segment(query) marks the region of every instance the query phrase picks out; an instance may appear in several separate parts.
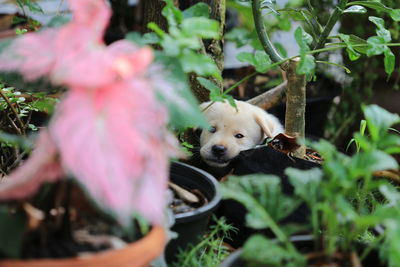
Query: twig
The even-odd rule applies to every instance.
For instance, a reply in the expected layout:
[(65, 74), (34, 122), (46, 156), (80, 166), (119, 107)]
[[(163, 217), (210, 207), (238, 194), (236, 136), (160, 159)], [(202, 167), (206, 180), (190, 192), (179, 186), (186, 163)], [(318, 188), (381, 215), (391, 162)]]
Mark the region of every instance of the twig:
[(19, 135), (22, 135), (21, 129), (18, 128), (12, 119), (9, 115), (10, 114), (6, 114), (7, 119), (8, 119), (10, 124), (16, 131)]
[(375, 176), (383, 177), (388, 178), (393, 181), (399, 183), (400, 181), (400, 173), (395, 171), (389, 171), (386, 170), (382, 171), (376, 171), (372, 174)]
[[(274, 63), (278, 62), (283, 60), (283, 58), (278, 52), (271, 42), (268, 36), (263, 22), (261, 8), (260, 0), (253, 0), (252, 3), (252, 9), (254, 20), (254, 22), (257, 34), (265, 52), (269, 55)], [(281, 68), (285, 70), (286, 70), (287, 66), (287, 64), (286, 63), (282, 63)]]
[(323, 47), (327, 39), (334, 26), (340, 18), (343, 13), (344, 9), (345, 8), (348, 1), (349, 0), (340, 0), (339, 4), (336, 7), (334, 11), (329, 18), (327, 23), (324, 28), (318, 41), (314, 47), (314, 50), (319, 49)]
[(278, 104), (283, 97), (286, 89), (287, 87), (287, 81), (284, 81), (284, 82), (277, 86), (255, 97), (248, 100), (246, 101), (249, 103), (257, 106), (263, 109), (269, 109), (273, 107)]
[(10, 108), (14, 114), (19, 125), (21, 130), (22, 134), (25, 134), (24, 128), (24, 124), (21, 120), (17, 111), (8, 98), (4, 93), (3, 90), (0, 89), (0, 96), (5, 100), (7, 104)]

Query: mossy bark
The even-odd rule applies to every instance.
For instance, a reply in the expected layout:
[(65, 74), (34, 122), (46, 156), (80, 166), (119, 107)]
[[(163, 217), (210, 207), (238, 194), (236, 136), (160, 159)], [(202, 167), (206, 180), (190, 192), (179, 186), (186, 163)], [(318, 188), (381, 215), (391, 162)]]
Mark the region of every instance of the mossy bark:
[[(287, 71), (287, 78), (286, 101), (285, 128), (285, 133), (290, 136), (300, 139), (304, 139), (305, 135), (305, 117), (306, 95), (306, 80), (305, 75), (301, 75), (297, 74), (296, 70), (300, 60), (298, 57), (294, 59), (289, 61), (289, 65)], [(294, 156), (301, 158), (304, 157), (306, 148), (305, 148), (304, 144), (294, 151)]]
[(153, 22), (157, 24), (160, 28), (166, 31), (167, 29), (167, 23), (166, 19), (162, 16), (161, 12), (165, 5), (165, 2), (160, 0), (145, 0), (140, 2), (143, 17), (142, 20), (142, 33), (152, 32), (151, 31), (147, 26), (148, 22)]
[[(215, 62), (221, 73), (222, 73), (224, 66), (223, 41), (224, 30), (225, 22), (226, 4), (225, 0), (180, 0), (179, 6), (183, 10), (191, 6), (201, 2), (208, 4), (210, 7), (210, 18), (218, 21), (220, 26), (219, 31), (219, 39), (208, 40), (204, 41), (204, 50), (201, 52), (208, 54)], [(202, 86), (198, 83), (196, 74), (190, 74), (189, 77), (192, 92), (196, 97), (199, 102), (204, 102), (209, 100), (209, 91)], [(223, 86), (222, 81), (213, 78), (209, 78), (217, 84), (221, 91), (223, 90)]]

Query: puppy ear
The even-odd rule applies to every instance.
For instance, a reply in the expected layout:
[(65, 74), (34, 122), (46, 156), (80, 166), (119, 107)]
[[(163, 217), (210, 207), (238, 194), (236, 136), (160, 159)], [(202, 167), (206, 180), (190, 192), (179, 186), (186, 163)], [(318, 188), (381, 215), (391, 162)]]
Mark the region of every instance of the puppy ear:
[(273, 136), (279, 132), (283, 132), (283, 128), (278, 119), (276, 118), (272, 115), (268, 113), (263, 110), (256, 110), (254, 113), (254, 118), (257, 123), (261, 128), (264, 133), (267, 137), (275, 137)]
[(261, 116), (260, 114), (255, 114), (255, 119), (257, 123), (261, 128), (265, 135), (269, 137), (273, 137), (272, 134), (274, 131), (274, 125), (271, 120), (267, 120), (269, 119), (265, 116)]

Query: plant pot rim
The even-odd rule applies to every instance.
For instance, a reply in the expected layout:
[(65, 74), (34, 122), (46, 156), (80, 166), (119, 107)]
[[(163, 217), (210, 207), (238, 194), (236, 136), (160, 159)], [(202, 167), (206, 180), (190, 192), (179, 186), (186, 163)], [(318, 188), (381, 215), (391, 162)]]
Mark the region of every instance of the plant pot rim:
[(205, 171), (202, 170), (198, 168), (188, 164), (176, 161), (172, 161), (171, 164), (171, 168), (173, 163), (174, 164), (182, 166), (190, 169), (201, 174), (202, 176), (207, 177), (208, 180), (212, 185), (215, 189), (215, 195), (207, 204), (196, 209), (192, 211), (177, 214), (173, 214), (176, 221), (186, 221), (191, 220), (200, 216), (203, 214), (215, 209), (219, 203), (221, 199), (221, 194), (220, 194), (218, 181), (215, 178), (215, 177)]
[(147, 266), (154, 259), (161, 255), (166, 245), (166, 230), (161, 226), (154, 226), (148, 234), (142, 238), (130, 244), (124, 248), (100, 252), (86, 256), (58, 259), (32, 259), (22, 260), (14, 259), (0, 260), (0, 266), (3, 267), (90, 267), (94, 266), (111, 267), (117, 266), (122, 267), (142, 267)]

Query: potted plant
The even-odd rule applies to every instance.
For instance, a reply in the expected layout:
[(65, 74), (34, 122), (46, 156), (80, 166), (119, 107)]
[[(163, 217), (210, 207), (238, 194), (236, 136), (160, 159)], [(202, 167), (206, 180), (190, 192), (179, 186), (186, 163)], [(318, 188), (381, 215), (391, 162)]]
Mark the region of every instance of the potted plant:
[[(301, 170), (289, 168), (285, 171), (294, 189), (294, 194), (290, 196), (282, 193), (279, 177), (273, 176), (256, 176), (231, 178), (222, 187), (223, 196), (237, 200), (247, 207), (249, 212), (246, 217), (248, 225), (257, 229), (269, 228), (276, 239), (272, 240), (260, 235), (252, 236), (245, 244), (242, 252), (235, 253), (244, 257), (246, 262), (261, 263), (271, 266), (305, 266), (309, 264), (323, 264), (334, 263), (340, 266), (357, 266), (361, 263), (366, 266), (375, 266), (380, 259), (381, 266), (396, 266), (398, 254), (393, 251), (399, 236), (395, 229), (399, 229), (399, 210), (397, 205), (400, 195), (396, 188), (387, 180), (375, 179), (373, 175), (381, 175), (378, 171), (391, 169), (398, 170), (398, 164), (389, 154), (399, 153), (400, 136), (390, 132), (389, 127), (400, 122), (400, 117), (376, 106), (372, 105), (364, 107), (368, 134), (355, 133), (354, 140), (361, 150), (351, 157), (337, 151), (333, 145), (324, 140), (310, 144), (325, 158), (321, 169)], [(294, 211), (300, 203), (305, 203), (310, 211), (306, 222), (300, 226), (277, 224)], [(370, 232), (377, 225), (385, 226), (386, 231), (382, 236), (371, 237)], [(311, 234), (309, 238), (290, 237), (296, 232), (305, 232)], [(380, 251), (375, 253), (375, 261), (368, 257), (374, 249)], [(230, 262), (228, 266), (239, 266)], [(306, 243), (306, 247), (300, 245)], [(305, 249), (307, 254), (303, 255)]]
[[(183, 189), (188, 190), (183, 193), (192, 192), (197, 199), (192, 201), (183, 196), (177, 199), (176, 207), (173, 207), (175, 222), (170, 229), (178, 235), (168, 243), (166, 250), (166, 256), (167, 262), (173, 262), (181, 251), (197, 244), (201, 239), (209, 224), (211, 216), (220, 203), (221, 197), (218, 188), (218, 182), (213, 176), (206, 172), (190, 165), (179, 162), (173, 162), (171, 166), (170, 175), (170, 181)], [(186, 202), (192, 205), (188, 209)], [(171, 205), (175, 203), (173, 201)]]
[[(76, 263), (80, 266), (91, 266), (97, 263), (124, 266), (146, 266), (153, 259), (161, 254), (166, 244), (166, 222), (165, 213), (168, 202), (167, 185), (169, 174), (169, 158), (181, 155), (176, 139), (167, 127), (168, 121), (167, 110), (158, 100), (170, 108), (171, 126), (182, 125), (182, 121), (173, 121), (184, 111), (185, 117), (184, 126), (195, 121), (202, 125), (206, 125), (193, 97), (184, 85), (185, 77), (178, 79), (176, 75), (168, 76), (160, 63), (155, 63), (152, 49), (148, 47), (140, 48), (128, 40), (121, 40), (107, 46), (101, 41), (111, 13), (105, 1), (89, 0), (70, 0), (69, 4), (73, 14), (72, 20), (58, 28), (44, 29), (38, 32), (24, 34), (11, 43), (1, 54), (0, 71), (19, 71), (28, 82), (44, 77), (49, 79), (53, 84), (68, 88), (48, 126), (40, 130), (35, 147), (27, 161), (0, 182), (0, 199), (7, 204), (1, 216), (11, 222), (20, 222), (18, 231), (12, 232), (8, 242), (16, 242), (19, 249), (24, 237), (54, 213), (67, 221), (75, 216), (70, 208), (71, 190), (61, 198), (55, 193), (51, 193), (54, 203), (62, 202), (64, 206), (56, 206), (43, 211), (31, 204), (32, 199), (38, 197), (38, 190), (45, 190), (41, 185), (46, 182), (64, 181), (66, 177), (72, 177), (87, 199), (99, 218), (106, 217), (105, 221), (119, 227), (128, 236), (137, 223), (140, 229), (149, 224), (152, 228), (148, 235), (124, 249), (87, 256), (61, 260), (43, 259), (28, 261), (7, 259), (7, 243), (3, 243), (0, 265), (25, 266), (63, 266)], [(174, 85), (179, 86), (179, 91), (175, 91), (170, 81), (175, 78)], [(86, 200), (82, 200), (82, 207), (77, 210), (84, 209)], [(177, 102), (182, 104), (178, 107), (172, 104)], [(12, 257), (19, 254), (13, 250)], [(140, 259), (131, 259), (136, 254)], [(108, 256), (119, 259), (108, 260)]]

